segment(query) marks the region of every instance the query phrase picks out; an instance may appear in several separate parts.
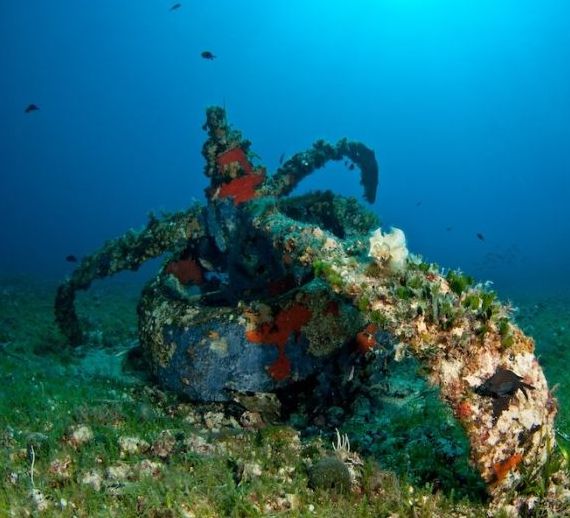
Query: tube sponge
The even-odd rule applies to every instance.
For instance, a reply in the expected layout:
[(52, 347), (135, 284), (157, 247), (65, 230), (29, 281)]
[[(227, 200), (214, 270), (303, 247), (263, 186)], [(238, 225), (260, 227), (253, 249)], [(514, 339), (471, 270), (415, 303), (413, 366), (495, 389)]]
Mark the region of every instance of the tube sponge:
[(406, 261), (408, 254), (404, 232), (400, 229), (396, 228), (392, 228), (390, 232), (383, 234), (380, 227), (372, 234), (369, 241), (370, 243), (369, 257), (372, 257), (379, 266), (388, 266), (393, 272), (400, 271), (405, 268)]

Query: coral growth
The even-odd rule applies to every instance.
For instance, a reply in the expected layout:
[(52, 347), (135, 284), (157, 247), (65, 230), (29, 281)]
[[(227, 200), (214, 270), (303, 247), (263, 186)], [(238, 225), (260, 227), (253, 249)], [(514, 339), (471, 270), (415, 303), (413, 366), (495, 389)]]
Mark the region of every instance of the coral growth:
[(366, 353), (372, 349), (377, 346), (377, 342), (375, 334), (378, 330), (378, 326), (373, 323), (366, 325), (366, 328), (361, 331), (357, 334), (355, 339), (358, 351), (362, 353)]
[(216, 162), (220, 171), (226, 175), (235, 167), (234, 164), (240, 165), (245, 174), (252, 174), (252, 168), (244, 152), (241, 148), (237, 147), (236, 148), (230, 149), (222, 153), (216, 158)]
[(247, 331), (246, 336), (249, 341), (255, 343), (276, 345), (278, 349), (278, 358), (272, 365), (268, 367), (268, 372), (275, 380), (280, 381), (289, 377), (291, 370), (290, 362), (285, 353), (286, 344), (291, 334), (299, 332), (303, 326), (307, 324), (311, 318), (312, 313), (309, 309), (301, 304), (296, 303), (279, 312), (272, 323), (264, 323), (256, 329)]
[(166, 273), (174, 275), (178, 279), (181, 284), (200, 284), (204, 281), (201, 267), (195, 260), (190, 258), (188, 259), (183, 259), (176, 261), (171, 261), (167, 266), (165, 270)]
[(501, 481), (506, 477), (509, 472), (517, 467), (523, 459), (522, 455), (520, 453), (516, 453), (505, 460), (501, 462), (494, 464), (493, 468), (497, 483)]
[(229, 182), (222, 184), (219, 189), (218, 194), (220, 198), (232, 197), (235, 205), (249, 201), (255, 197), (256, 193), (256, 188), (264, 181), (264, 171), (260, 169), (260, 172), (254, 172), (234, 179)]
[(456, 414), (459, 419), (465, 419), (469, 417), (472, 413), (473, 411), (468, 401), (461, 401), (456, 407)]
[(239, 147), (235, 147), (224, 152), (217, 156), (216, 162), (221, 178), (230, 179), (221, 184), (217, 193), (218, 197), (222, 198), (231, 197), (236, 205), (249, 201), (255, 197), (257, 187), (261, 185), (265, 178), (265, 170), (261, 168), (257, 170), (253, 169), (243, 149)]

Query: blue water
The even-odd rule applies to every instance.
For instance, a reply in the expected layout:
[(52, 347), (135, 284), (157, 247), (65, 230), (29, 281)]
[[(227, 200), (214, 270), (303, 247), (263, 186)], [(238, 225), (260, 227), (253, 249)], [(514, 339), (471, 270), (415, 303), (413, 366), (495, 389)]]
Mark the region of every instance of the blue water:
[[(374, 148), (381, 167), (380, 190), (374, 208), (385, 223), (405, 230), (411, 250), (445, 266), (460, 267), (482, 279), (492, 279), (503, 292), (570, 289), (570, 208), (570, 3), (565, 0), (350, 0), (248, 0), (182, 1), (181, 9), (169, 11), (174, 2), (164, 0), (30, 1), (0, 1), (0, 161), (1, 273), (62, 276), (72, 270), (64, 256), (90, 254), (105, 240), (144, 223), (149, 210), (181, 210), (203, 195), (202, 156), (204, 109), (211, 104), (224, 104), (234, 125), (242, 129), (269, 170), (276, 169), (280, 155), (306, 149), (317, 137), (335, 140), (346, 135)], [(325, 187), (361, 197), (357, 174), (332, 165), (302, 184), (302, 189)], [(211, 62), (199, 57), (204, 49), (218, 56)], [(40, 111), (23, 113), (30, 102), (39, 105)]]

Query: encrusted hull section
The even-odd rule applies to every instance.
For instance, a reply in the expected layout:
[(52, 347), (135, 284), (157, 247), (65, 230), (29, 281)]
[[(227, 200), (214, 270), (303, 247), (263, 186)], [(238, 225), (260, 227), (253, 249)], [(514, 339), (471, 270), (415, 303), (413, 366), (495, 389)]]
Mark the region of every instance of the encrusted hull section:
[[(327, 290), (312, 292), (297, 290), (294, 295), (282, 298), (270, 306), (265, 302), (254, 301), (236, 306), (205, 307), (199, 303), (184, 303), (179, 299), (166, 296), (160, 277), (147, 287), (139, 305), (139, 331), (142, 345), (147, 361), (160, 384), (195, 401), (231, 401), (234, 392), (271, 392), (315, 376), (340, 352), (348, 346), (361, 319), (351, 306), (338, 304)], [(182, 296), (184, 288), (178, 284)]]

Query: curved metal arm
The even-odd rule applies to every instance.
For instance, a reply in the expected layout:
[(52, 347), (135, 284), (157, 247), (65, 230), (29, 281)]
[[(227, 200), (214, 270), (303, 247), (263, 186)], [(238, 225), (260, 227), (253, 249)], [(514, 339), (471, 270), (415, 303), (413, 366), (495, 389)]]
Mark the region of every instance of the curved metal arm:
[(81, 343), (83, 336), (75, 308), (76, 291), (88, 289), (94, 280), (108, 277), (124, 270), (137, 270), (145, 261), (159, 256), (166, 252), (187, 247), (189, 240), (196, 240), (203, 235), (203, 226), (198, 221), (202, 215), (202, 208), (195, 207), (188, 210), (168, 215), (160, 219), (151, 215), (145, 228), (139, 231), (131, 230), (117, 238), (106, 242), (101, 249), (83, 259), (70, 278), (60, 285), (57, 291), (54, 307), (56, 323), (71, 344), (75, 345)]
[(295, 154), (282, 165), (273, 176), (266, 181), (263, 189), (266, 194), (278, 197), (288, 195), (299, 183), (303, 179), (314, 171), (324, 166), (327, 162), (332, 160), (337, 161), (345, 158), (351, 160), (359, 169), (361, 173), (361, 183), (364, 188), (364, 197), (370, 203), (374, 203), (379, 179), (379, 168), (373, 151), (362, 143), (345, 139), (341, 139), (334, 145), (321, 140), (316, 141), (309, 150)]

